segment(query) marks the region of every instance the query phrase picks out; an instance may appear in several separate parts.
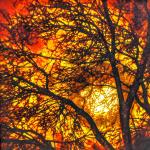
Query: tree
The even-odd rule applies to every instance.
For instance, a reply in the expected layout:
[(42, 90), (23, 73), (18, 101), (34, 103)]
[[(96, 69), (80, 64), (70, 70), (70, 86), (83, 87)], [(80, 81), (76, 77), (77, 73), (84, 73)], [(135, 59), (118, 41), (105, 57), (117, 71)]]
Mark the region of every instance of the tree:
[[(106, 149), (111, 149), (125, 147), (126, 150), (131, 150), (136, 136), (142, 133), (144, 137), (148, 135), (148, 132), (150, 108), (149, 99), (149, 73), (150, 21), (150, 14), (147, 0), (140, 3), (134, 2), (115, 4), (111, 4), (108, 0), (94, 1), (63, 0), (61, 1), (56, 0), (45, 3), (35, 0), (27, 6), (25, 14), (17, 13), (10, 17), (7, 12), (1, 11), (4, 20), (0, 25), (2, 32), (0, 44), (1, 54), (1, 98), (1, 115), (2, 119), (1, 123), (3, 142), (5, 147), (17, 147), (20, 149), (26, 148), (30, 145), (37, 149), (85, 149), (89, 144), (90, 139), (93, 143), (93, 149), (98, 149), (102, 146)], [(89, 103), (94, 94), (97, 100), (101, 95), (97, 94), (103, 91), (103, 96), (107, 88), (112, 92), (105, 101), (108, 105), (112, 106), (105, 117), (101, 117), (101, 112), (96, 118), (93, 110), (93, 105)], [(140, 10), (140, 5), (144, 9), (142, 17), (134, 15)], [(104, 119), (104, 124), (109, 123), (109, 125), (105, 125), (106, 130), (102, 128), (102, 119)], [(139, 114), (144, 119), (138, 119), (137, 108), (139, 109)], [(127, 9), (130, 3), (132, 7), (130, 11)], [(138, 27), (144, 22), (144, 28)], [(121, 129), (121, 134), (116, 128)], [(113, 114), (114, 119), (110, 120)], [(115, 127), (115, 132), (111, 127)], [(122, 134), (122, 138), (118, 136)], [(101, 107), (102, 101), (99, 105)]]

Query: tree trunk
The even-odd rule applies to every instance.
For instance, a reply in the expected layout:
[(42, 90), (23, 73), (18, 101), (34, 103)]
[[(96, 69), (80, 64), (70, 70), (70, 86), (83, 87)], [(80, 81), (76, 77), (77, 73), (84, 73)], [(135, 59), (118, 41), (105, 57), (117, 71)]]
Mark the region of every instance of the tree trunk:
[(120, 117), (122, 132), (123, 138), (125, 149), (126, 150), (132, 150), (132, 145), (131, 136), (129, 124), (130, 114), (130, 110), (125, 104), (123, 108), (120, 108)]

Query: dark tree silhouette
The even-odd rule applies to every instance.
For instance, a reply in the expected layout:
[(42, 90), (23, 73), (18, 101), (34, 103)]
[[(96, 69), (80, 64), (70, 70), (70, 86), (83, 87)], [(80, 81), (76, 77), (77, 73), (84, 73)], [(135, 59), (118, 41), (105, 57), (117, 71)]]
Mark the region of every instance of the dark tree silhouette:
[[(92, 144), (91, 149), (101, 149), (102, 147), (106, 149), (122, 149), (131, 150), (136, 147), (140, 136), (145, 137), (149, 135), (148, 131), (150, 119), (149, 117), (150, 113), (149, 92), (150, 88), (149, 83), (150, 71), (149, 73), (150, 39), (150, 12), (147, 1), (139, 2), (123, 2), (111, 4), (108, 0), (95, 1), (65, 0), (59, 1), (55, 0), (45, 3), (35, 0), (26, 7), (27, 14), (17, 13), (11, 17), (6, 11), (0, 10), (4, 20), (0, 24), (1, 31), (0, 48), (0, 78), (1, 90), (0, 94), (1, 98), (1, 140), (3, 148), (20, 149), (84, 149), (89, 148), (90, 140)], [(97, 104), (90, 103), (94, 96), (97, 101), (102, 90), (105, 102), (108, 106), (104, 106), (104, 109), (109, 109), (104, 118), (102, 112), (99, 110), (99, 116), (95, 116), (94, 106), (103, 106), (102, 101)], [(143, 11), (141, 16), (136, 12)], [(104, 92), (110, 88), (110, 92)], [(146, 143), (149, 139), (150, 138), (146, 138)], [(130, 4), (132, 6), (129, 11)]]

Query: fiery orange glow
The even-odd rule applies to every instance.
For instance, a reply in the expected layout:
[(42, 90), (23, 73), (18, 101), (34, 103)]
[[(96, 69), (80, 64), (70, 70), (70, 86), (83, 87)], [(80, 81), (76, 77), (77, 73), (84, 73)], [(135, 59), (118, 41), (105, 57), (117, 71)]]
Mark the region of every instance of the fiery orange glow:
[[(29, 5), (35, 0), (0, 0), (0, 6), (1, 10), (0, 17), (0, 21), (4, 23), (0, 32), (0, 38), (4, 45), (10, 53), (4, 51), (4, 55), (0, 57), (0, 65), (5, 66), (7, 69), (1, 71), (8, 71), (11, 75), (15, 72), (16, 74), (2, 89), (11, 89), (11, 80), (14, 84), (13, 88), (16, 98), (12, 103), (12, 107), (8, 108), (10, 112), (15, 111), (11, 117), (13, 122), (10, 126), (15, 126), (17, 131), (6, 136), (23, 140), (36, 138), (37, 142), (42, 143), (46, 138), (46, 141), (52, 141), (52, 146), (58, 150), (71, 148), (67, 144), (77, 143), (82, 149), (86, 148), (92, 150), (103, 150), (104, 146), (100, 145), (96, 140), (88, 123), (68, 104), (64, 105), (58, 97), (53, 95), (59, 95), (68, 99), (80, 108), (91, 116), (98, 128), (109, 142), (118, 150), (122, 148), (124, 143), (122, 134), (121, 123), (119, 116), (120, 107), (119, 91), (121, 87), (123, 98), (126, 105), (130, 90), (136, 79), (136, 73), (143, 60), (142, 58), (147, 41), (147, 37), (149, 22), (146, 18), (146, 11), (143, 9), (145, 4), (136, 3), (136, 6), (133, 1), (127, 3), (119, 4), (119, 0), (108, 0), (108, 5), (109, 13), (102, 16), (104, 12), (100, 9), (102, 1), (84, 0), (79, 1), (85, 7), (81, 12), (86, 14), (89, 18), (83, 24), (82, 22), (84, 17), (82, 15), (77, 18), (70, 18), (74, 16), (69, 12), (76, 8), (69, 8), (69, 4), (64, 7), (56, 3), (55, 8), (50, 8), (48, 4), (53, 2), (46, 0), (40, 0), (35, 12), (28, 9)], [(131, 138), (135, 140), (136, 134), (136, 129), (145, 128), (147, 129), (149, 117), (144, 108), (134, 101), (130, 110), (129, 122), (131, 129)], [(139, 83), (140, 86), (134, 91), (138, 94), (132, 99), (139, 97), (142, 104), (147, 100), (150, 104), (150, 95), (144, 98), (144, 89), (148, 89), (146, 95), (149, 91), (149, 86), (147, 81), (150, 76), (149, 71), (143, 71), (143, 85)], [(135, 27), (135, 7), (140, 10), (144, 20), (138, 20), (140, 25)], [(111, 55), (113, 52), (113, 37), (116, 41), (114, 60), (111, 63), (110, 55), (104, 54), (103, 49), (107, 50), (107, 45)], [(30, 93), (19, 98), (17, 92), (24, 92), (25, 87)], [(109, 25), (114, 21), (116, 36), (112, 37), (113, 29)], [(118, 75), (120, 76), (120, 87), (117, 88), (118, 84), (114, 78)], [(25, 24), (25, 21), (30, 14), (31, 17), (31, 24)], [(98, 39), (106, 38), (106, 41), (99, 43), (94, 41)], [(50, 23), (57, 28), (53, 31), (52, 27), (46, 28)], [(0, 122), (12, 122), (6, 117)], [(47, 124), (52, 127), (56, 124), (55, 129), (50, 129), (46, 128)], [(50, 21), (44, 19), (55, 13)], [(98, 31), (104, 35), (94, 38)], [(48, 96), (49, 90), (54, 93), (50, 99)], [(137, 43), (132, 38), (136, 36), (140, 39)], [(150, 133), (144, 130), (143, 134), (150, 137)], [(88, 49), (90, 50), (86, 53), (82, 53), (82, 49)], [(106, 58), (100, 63), (101, 55)], [(78, 63), (72, 57), (79, 57)], [(86, 30), (80, 29), (80, 25), (84, 26)], [(20, 131), (28, 130), (24, 133), (19, 135)], [(12, 29), (9, 21), (12, 17)], [(75, 22), (75, 19), (81, 19), (81, 22)], [(19, 15), (18, 20), (13, 16)], [(77, 134), (72, 132), (73, 129), (77, 131)], [(148, 9), (150, 9), (150, 2), (148, 2)], [(112, 70), (118, 68), (117, 73)], [(108, 14), (112, 17), (106, 19)], [(39, 115), (33, 115), (37, 111)], [(36, 132), (30, 132), (32, 128)], [(63, 2), (70, 2), (70, 0), (66, 0)], [(32, 30), (26, 27), (31, 26)], [(65, 10), (61, 11), (61, 6)], [(74, 13), (78, 13), (78, 8)], [(47, 16), (43, 17), (44, 12)], [(49, 110), (52, 106), (53, 111)], [(23, 19), (19, 16), (23, 15)], [(47, 22), (43, 24), (43, 20)], [(37, 26), (39, 23), (39, 31)], [(73, 55), (69, 55), (72, 51)], [(60, 122), (57, 122), (58, 117)], [(132, 35), (133, 31), (135, 35)]]

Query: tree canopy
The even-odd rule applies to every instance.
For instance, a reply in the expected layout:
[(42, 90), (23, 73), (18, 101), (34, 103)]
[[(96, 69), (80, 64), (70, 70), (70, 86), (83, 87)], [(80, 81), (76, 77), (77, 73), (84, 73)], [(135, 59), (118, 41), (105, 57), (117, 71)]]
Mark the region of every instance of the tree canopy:
[[(140, 148), (140, 141), (144, 140), (147, 146), (150, 140), (149, 136), (150, 124), (150, 87), (149, 83), (150, 75), (150, 3), (145, 0), (141, 2), (133, 1), (129, 2), (123, 1), (95, 0), (52, 0), (46, 1), (34, 0), (25, 5), (20, 6), (19, 0), (14, 3), (16, 11), (11, 15), (8, 10), (1, 9), (0, 14), (0, 79), (0, 87), (1, 107), (0, 111), (1, 117), (1, 140), (2, 148), (21, 149), (36, 149), (45, 150), (62, 149), (66, 150), (79, 149), (123, 149), (130, 150)], [(22, 10), (17, 10), (19, 6)]]

